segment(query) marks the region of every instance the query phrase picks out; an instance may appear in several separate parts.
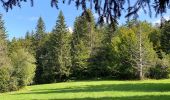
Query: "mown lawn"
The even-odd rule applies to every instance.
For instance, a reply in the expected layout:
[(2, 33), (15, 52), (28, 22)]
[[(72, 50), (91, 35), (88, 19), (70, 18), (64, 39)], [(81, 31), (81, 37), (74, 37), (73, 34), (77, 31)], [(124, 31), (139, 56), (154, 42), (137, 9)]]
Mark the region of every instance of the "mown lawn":
[(15, 92), (0, 94), (0, 100), (91, 100), (95, 99), (100, 100), (170, 100), (170, 79), (168, 80), (155, 80), (135, 81), (90, 81), (70, 82), (51, 84), (39, 85), (29, 86), (22, 90)]

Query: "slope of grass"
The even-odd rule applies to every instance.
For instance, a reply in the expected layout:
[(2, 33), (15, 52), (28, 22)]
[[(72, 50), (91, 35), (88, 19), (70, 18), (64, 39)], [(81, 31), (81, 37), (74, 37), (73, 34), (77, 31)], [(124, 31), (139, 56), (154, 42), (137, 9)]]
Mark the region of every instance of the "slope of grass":
[(41, 85), (29, 86), (22, 90), (15, 92), (6, 93), (0, 94), (0, 100), (96, 100), (94, 99), (101, 100), (170, 100), (170, 80), (146, 80), (144, 81), (90, 81), (70, 82), (63, 83), (49, 84)]

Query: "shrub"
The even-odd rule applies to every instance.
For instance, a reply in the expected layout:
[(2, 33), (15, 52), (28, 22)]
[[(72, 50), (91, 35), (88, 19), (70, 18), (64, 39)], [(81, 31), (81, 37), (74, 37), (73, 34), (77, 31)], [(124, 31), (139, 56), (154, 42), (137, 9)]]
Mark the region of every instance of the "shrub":
[(170, 69), (169, 62), (169, 55), (165, 56), (163, 59), (159, 59), (154, 67), (151, 67), (149, 71), (149, 77), (152, 78), (156, 79), (169, 78)]
[(0, 67), (0, 92), (4, 92), (9, 91), (9, 85), (10, 75), (8, 67)]

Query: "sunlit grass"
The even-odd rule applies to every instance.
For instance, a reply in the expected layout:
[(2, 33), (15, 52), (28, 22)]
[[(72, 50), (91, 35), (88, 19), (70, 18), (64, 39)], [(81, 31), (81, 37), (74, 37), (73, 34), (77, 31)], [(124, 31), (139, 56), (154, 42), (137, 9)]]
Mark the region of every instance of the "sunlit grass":
[(6, 93), (0, 94), (0, 100), (90, 100), (94, 99), (101, 100), (170, 100), (170, 80), (147, 80), (143, 81), (90, 81), (70, 82), (51, 84), (39, 85), (29, 86), (19, 91), (15, 92)]

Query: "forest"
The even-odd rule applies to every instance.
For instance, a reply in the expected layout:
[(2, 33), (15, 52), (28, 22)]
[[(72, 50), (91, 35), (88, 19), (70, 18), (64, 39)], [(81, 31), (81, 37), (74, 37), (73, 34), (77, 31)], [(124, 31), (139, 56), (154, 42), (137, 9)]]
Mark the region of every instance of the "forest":
[(31, 30), (25, 33), (25, 38), (14, 38), (11, 40), (7, 40), (7, 31), (5, 27), (2, 15), (0, 15), (0, 84), (0, 92), (14, 91), (22, 88), (28, 85), (42, 84), (62, 82), (73, 80), (87, 80), (91, 79), (96, 80), (104, 79), (117, 80), (134, 80), (157, 79), (164, 79), (169, 78), (170, 70), (170, 20), (164, 20), (161, 26), (159, 24), (153, 25), (146, 21), (132, 20), (128, 21), (123, 25), (119, 25), (116, 23), (109, 24), (105, 23), (102, 25), (97, 25), (93, 14), (90, 10), (86, 10), (88, 11), (80, 16), (76, 17), (74, 24), (73, 32), (70, 32), (67, 27), (63, 13), (60, 11), (53, 29), (51, 32), (46, 32), (45, 25), (42, 17), (39, 18), (37, 22), (36, 30), (34, 31)]

